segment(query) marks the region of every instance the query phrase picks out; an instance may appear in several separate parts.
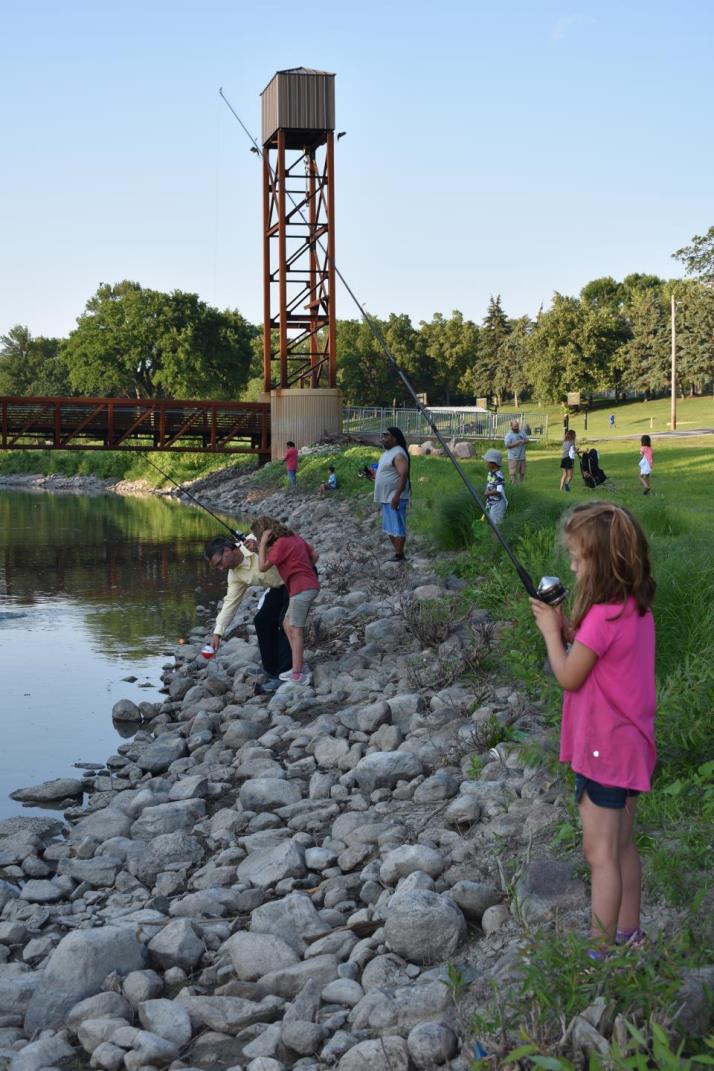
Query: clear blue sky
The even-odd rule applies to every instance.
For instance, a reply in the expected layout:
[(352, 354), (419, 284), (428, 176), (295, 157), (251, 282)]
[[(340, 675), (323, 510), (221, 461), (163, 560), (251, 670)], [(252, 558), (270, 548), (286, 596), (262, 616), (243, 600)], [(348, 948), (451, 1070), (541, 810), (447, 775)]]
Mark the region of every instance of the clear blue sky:
[[(152, 288), (193, 290), (212, 305), (236, 307), (256, 323), (261, 317), (260, 167), (242, 131), (217, 94), (220, 85), (251, 130), (259, 132), (259, 93), (277, 69), (302, 65), (336, 72), (337, 127), (349, 132), (339, 143), (336, 164), (336, 244), (338, 265), (372, 313), (407, 312), (415, 322), (456, 308), (480, 322), (491, 294), (500, 293), (509, 315), (534, 314), (556, 291), (575, 293), (592, 277), (638, 271), (680, 275), (671, 252), (714, 224), (713, 78), (714, 4), (711, 0), (513, 2), (393, 0), (299, 4), (276, 0), (0, 0), (2, 59), (0, 66), (0, 333), (21, 322), (35, 334), (66, 335), (99, 283), (129, 278)], [(346, 294), (339, 293), (338, 316), (356, 315)]]

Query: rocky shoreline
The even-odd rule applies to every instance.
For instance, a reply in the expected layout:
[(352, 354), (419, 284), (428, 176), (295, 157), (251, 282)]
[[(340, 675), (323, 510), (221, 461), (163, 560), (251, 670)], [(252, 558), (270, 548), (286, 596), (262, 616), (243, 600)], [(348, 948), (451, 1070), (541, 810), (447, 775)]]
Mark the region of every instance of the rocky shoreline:
[[(437, 575), (433, 558), (412, 539), (409, 567), (388, 562), (374, 514), (343, 500), (252, 491), (250, 473), (194, 483), (191, 490), (216, 509), (246, 515), (257, 510), (279, 517), (309, 538), (321, 555), (322, 589), (306, 636), (313, 683), (261, 694), (263, 675), (251, 629), (256, 595), (249, 594), (216, 658), (208, 664), (198, 655), (209, 626), (197, 626), (164, 669), (165, 701), (158, 703), (119, 702), (112, 713), (138, 730), (98, 771), (24, 790), (26, 798), (65, 802), (64, 821), (20, 816), (0, 823), (0, 1069), (31, 1071), (68, 1064), (117, 1071), (200, 1068), (204, 1071), (411, 1071), (440, 1068), (468, 1071), (479, 1049), (470, 1024), (493, 984), (504, 989), (517, 973), (524, 923), (548, 924), (556, 917), (585, 930), (589, 903), (584, 885), (548, 846), (564, 814), (560, 785), (544, 770), (525, 766), (515, 745), (489, 745), (497, 726), (538, 734), (538, 713), (515, 688), (495, 682), (479, 669), (498, 632), (482, 610), (458, 608), (459, 579)], [(575, 1054), (604, 1050), (599, 1018), (592, 1012), (569, 1024)]]

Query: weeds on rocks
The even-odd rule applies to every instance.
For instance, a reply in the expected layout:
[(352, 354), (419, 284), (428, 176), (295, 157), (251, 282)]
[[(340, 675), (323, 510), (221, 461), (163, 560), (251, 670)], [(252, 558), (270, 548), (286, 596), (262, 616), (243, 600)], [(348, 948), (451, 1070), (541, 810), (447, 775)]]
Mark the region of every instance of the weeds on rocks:
[(528, 933), (510, 986), (492, 980), (492, 994), (473, 1019), (472, 1028), (485, 1055), (472, 1068), (539, 1067), (554, 1071), (567, 1071), (582, 1066), (583, 1049), (601, 1049), (602, 1062), (590, 1062), (589, 1068), (683, 1068), (692, 1063), (714, 1065), (714, 1053), (703, 1058), (700, 1040), (681, 1039), (677, 1025), (683, 972), (695, 964), (696, 950), (686, 938), (636, 951), (629, 949), (616, 950), (606, 962), (592, 964), (587, 957), (588, 939), (557, 930)]

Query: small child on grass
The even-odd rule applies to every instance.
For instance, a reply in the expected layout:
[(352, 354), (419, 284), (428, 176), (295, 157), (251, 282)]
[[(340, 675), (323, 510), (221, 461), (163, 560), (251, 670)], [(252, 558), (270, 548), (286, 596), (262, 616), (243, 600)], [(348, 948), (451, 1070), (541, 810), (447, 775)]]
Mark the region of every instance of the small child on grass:
[(485, 492), (485, 505), (490, 520), (495, 526), (499, 526), (505, 517), (508, 506), (508, 500), (505, 493), (505, 480), (501, 470), (502, 456), (501, 451), (491, 448), (483, 456), (488, 471)]
[(562, 455), (560, 465), (561, 472), (560, 485), (560, 490), (570, 492), (574, 472), (576, 449), (576, 434), (574, 430), (566, 431), (562, 445)]
[(286, 451), (283, 460), (286, 466), (289, 487), (295, 490), (297, 483), (298, 451), (294, 442), (289, 440), (286, 444)]
[(641, 437), (641, 442), (639, 468), (639, 478), (644, 488), (643, 494), (647, 495), (651, 492), (650, 476), (653, 466), (653, 453), (651, 445), (651, 437), (646, 434)]
[(334, 466), (328, 466), (328, 476), (327, 481), (323, 482), (319, 485), (319, 494), (322, 498), (327, 493), (336, 491), (337, 487), (337, 478)]

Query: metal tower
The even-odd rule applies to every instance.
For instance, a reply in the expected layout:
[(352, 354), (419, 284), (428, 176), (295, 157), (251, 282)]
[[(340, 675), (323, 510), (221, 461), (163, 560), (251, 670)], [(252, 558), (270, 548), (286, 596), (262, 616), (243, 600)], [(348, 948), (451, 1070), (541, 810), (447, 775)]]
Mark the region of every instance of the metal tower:
[(335, 330), (334, 211), (334, 74), (299, 67), (277, 72), (262, 93), (264, 301), (264, 388), (336, 388)]

